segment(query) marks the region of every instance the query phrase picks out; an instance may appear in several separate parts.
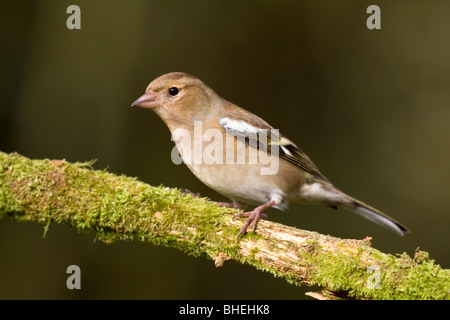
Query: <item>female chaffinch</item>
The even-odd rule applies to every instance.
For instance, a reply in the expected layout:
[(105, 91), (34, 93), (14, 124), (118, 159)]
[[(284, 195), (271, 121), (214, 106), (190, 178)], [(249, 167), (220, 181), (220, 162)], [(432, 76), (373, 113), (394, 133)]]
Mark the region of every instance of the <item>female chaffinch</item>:
[(168, 127), (183, 160), (198, 179), (214, 190), (231, 199), (232, 203), (218, 203), (219, 205), (242, 209), (248, 204), (257, 205), (252, 211), (239, 213), (235, 215), (248, 217), (239, 233), (238, 238), (245, 233), (252, 221), (254, 231), (260, 218), (267, 218), (263, 211), (271, 207), (283, 210), (290, 201), (313, 203), (320, 203), (335, 209), (342, 207), (358, 214), (400, 235), (410, 232), (406, 227), (380, 211), (338, 190), (318, 169), (305, 153), (266, 122), (257, 116), (223, 99), (196, 77), (185, 73), (173, 72), (158, 77), (149, 84), (144, 94), (131, 105), (153, 109)]

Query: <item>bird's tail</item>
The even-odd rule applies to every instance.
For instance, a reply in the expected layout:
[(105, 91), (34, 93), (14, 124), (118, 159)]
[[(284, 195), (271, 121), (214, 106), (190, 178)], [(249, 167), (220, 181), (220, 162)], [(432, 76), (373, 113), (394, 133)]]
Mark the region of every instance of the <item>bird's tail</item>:
[(365, 218), (396, 233), (402, 236), (407, 233), (410, 233), (410, 230), (400, 223), (387, 215), (376, 209), (362, 202), (347, 195), (344, 196), (350, 201), (343, 203), (341, 203), (340, 206), (360, 215)]

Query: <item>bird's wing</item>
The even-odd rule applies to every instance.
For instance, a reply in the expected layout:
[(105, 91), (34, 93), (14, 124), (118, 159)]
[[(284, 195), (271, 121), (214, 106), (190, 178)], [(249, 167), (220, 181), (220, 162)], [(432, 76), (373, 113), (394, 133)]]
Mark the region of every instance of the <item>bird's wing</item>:
[(243, 120), (239, 119), (232, 119), (228, 117), (223, 117), (218, 120), (227, 133), (234, 136), (238, 139), (259, 150), (263, 150), (269, 154), (278, 153), (279, 157), (295, 165), (306, 172), (314, 176), (322, 179), (328, 181), (320, 172), (316, 166), (303, 151), (298, 148), (293, 142), (280, 134), (277, 130), (273, 128), (261, 119), (257, 118), (252, 120), (250, 119)]

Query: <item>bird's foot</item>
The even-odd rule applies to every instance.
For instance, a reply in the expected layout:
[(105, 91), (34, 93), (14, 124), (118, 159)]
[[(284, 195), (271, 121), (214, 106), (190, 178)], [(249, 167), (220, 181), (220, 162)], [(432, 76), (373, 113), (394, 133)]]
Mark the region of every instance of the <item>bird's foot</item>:
[(232, 202), (222, 202), (216, 201), (216, 204), (221, 207), (232, 208), (236, 208), (236, 204)]
[(239, 232), (237, 237), (238, 241), (240, 237), (244, 235), (251, 223), (253, 222), (253, 231), (255, 231), (258, 223), (260, 219), (268, 220), (267, 219), (267, 215), (263, 213), (262, 212), (268, 208), (273, 206), (276, 205), (276, 201), (272, 201), (255, 208), (254, 210), (247, 212), (241, 212), (234, 215), (233, 218), (238, 217), (247, 217), (247, 219), (242, 227)]
[(233, 218), (240, 217), (247, 217), (247, 218), (244, 224), (240, 230), (237, 237), (238, 239), (245, 234), (248, 228), (253, 221), (253, 225), (252, 229), (254, 232), (260, 219), (267, 220), (268, 218), (267, 214), (262, 213), (262, 210), (259, 210), (258, 208), (256, 208), (252, 211), (246, 212), (241, 212), (234, 215)]
[(245, 209), (247, 205), (245, 203), (235, 202), (222, 202), (216, 201), (216, 204), (221, 207), (224, 207), (236, 209)]
[(194, 197), (201, 197), (201, 194), (199, 193), (195, 193), (187, 189), (183, 189), (181, 192), (181, 194), (189, 194), (193, 196)]

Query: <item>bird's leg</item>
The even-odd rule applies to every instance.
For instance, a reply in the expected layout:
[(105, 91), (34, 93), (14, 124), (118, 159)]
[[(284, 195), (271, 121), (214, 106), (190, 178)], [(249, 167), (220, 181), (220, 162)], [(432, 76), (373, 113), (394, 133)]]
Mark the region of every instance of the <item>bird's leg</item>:
[(243, 226), (240, 230), (238, 234), (238, 239), (244, 234), (251, 223), (253, 222), (253, 230), (254, 232), (260, 219), (267, 219), (267, 215), (261, 212), (277, 204), (276, 200), (272, 200), (272, 201), (257, 207), (251, 211), (247, 212), (241, 212), (236, 214), (233, 218), (236, 217), (248, 217)]

